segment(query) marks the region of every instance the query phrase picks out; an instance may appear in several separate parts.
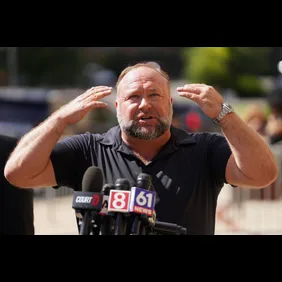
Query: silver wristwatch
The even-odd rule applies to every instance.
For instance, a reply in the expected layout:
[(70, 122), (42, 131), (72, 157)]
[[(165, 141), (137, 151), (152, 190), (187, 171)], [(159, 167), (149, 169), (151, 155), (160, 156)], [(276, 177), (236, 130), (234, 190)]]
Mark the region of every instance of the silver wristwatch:
[(230, 113), (234, 112), (234, 110), (232, 106), (225, 102), (222, 105), (222, 109), (217, 118), (214, 119), (214, 122), (218, 124), (223, 118), (225, 116)]

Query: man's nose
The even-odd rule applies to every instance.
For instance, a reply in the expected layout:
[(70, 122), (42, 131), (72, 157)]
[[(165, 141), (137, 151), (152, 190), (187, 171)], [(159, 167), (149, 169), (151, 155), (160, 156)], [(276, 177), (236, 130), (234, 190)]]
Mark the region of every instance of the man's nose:
[(142, 98), (139, 105), (139, 109), (148, 109), (151, 105), (148, 99), (144, 98)]

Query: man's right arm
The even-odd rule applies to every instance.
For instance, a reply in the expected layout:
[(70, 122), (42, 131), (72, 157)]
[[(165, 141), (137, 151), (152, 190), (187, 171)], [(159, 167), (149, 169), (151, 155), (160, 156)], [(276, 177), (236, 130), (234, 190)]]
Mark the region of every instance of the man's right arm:
[(66, 128), (70, 124), (74, 124), (80, 121), (91, 109), (105, 107), (107, 104), (98, 100), (112, 93), (112, 88), (105, 86), (98, 86), (88, 90), (64, 106), (54, 113), (46, 120), (23, 137), (18, 144), (8, 160), (5, 167), (4, 174), (6, 178), (12, 185), (24, 188), (34, 188), (48, 186), (57, 186), (54, 169), (51, 161), (50, 156), (56, 144)]
[(26, 188), (33, 188), (47, 186), (55, 186), (57, 185), (53, 168), (50, 158), (50, 155), (55, 145), (65, 130), (66, 125), (65, 121), (58, 116), (55, 115), (50, 117), (23, 137), (11, 155), (5, 167), (4, 174), (8, 181), (15, 186)]

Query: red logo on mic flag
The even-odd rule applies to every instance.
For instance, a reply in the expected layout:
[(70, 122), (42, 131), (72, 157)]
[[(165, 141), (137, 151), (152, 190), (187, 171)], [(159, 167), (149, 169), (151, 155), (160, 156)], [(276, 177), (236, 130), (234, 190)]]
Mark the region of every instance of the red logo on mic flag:
[(115, 211), (124, 212), (128, 212), (129, 208), (130, 192), (130, 191), (115, 190), (111, 190), (110, 192), (109, 199), (109, 204), (108, 211)]
[(100, 200), (101, 198), (99, 194), (94, 194), (92, 198), (91, 204), (93, 205), (91, 206), (98, 206), (100, 204)]

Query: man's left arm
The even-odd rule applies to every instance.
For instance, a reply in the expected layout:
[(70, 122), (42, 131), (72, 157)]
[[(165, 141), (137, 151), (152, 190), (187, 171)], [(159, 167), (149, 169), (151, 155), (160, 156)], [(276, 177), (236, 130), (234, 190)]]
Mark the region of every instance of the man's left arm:
[(245, 123), (244, 123), (236, 113), (232, 113), (225, 116), (219, 124), (220, 124), (222, 131), (226, 138), (230, 146), (232, 153), (228, 161), (226, 169), (226, 179), (230, 184), (242, 187), (253, 188), (263, 188), (274, 182), (278, 174), (278, 169), (275, 158), (270, 148), (260, 135), (252, 129)]
[[(228, 161), (226, 168), (226, 179), (228, 183), (235, 186), (251, 188), (262, 188), (267, 186), (276, 180), (278, 173), (278, 167), (274, 156), (270, 148), (260, 135), (248, 126), (235, 112), (231, 112), (223, 117), (219, 122), (220, 127), (230, 146), (232, 153)], [(223, 99), (222, 97), (213, 87), (202, 84), (191, 84), (176, 88), (178, 89), (179, 95), (192, 100), (198, 104), (206, 115), (213, 119), (217, 118), (222, 109)]]

